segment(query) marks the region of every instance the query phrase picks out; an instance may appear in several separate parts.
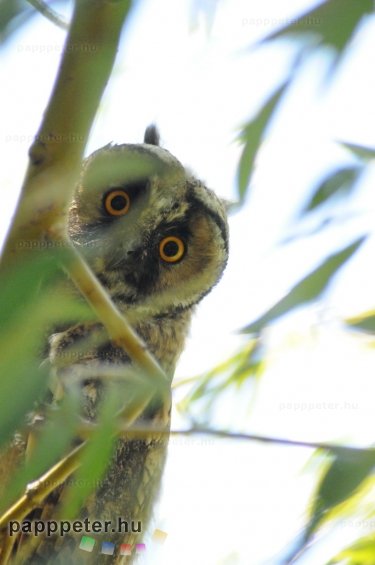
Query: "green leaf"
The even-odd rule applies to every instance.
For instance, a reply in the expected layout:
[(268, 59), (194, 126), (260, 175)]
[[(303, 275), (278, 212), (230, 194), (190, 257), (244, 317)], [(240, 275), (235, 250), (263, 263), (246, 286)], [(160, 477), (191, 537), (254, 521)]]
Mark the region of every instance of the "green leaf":
[(355, 495), (365, 480), (371, 473), (375, 466), (375, 449), (365, 449), (337, 448), (332, 456), (332, 460), (325, 470), (313, 498), (311, 516), (303, 534), (302, 539), (297, 543), (292, 552), (288, 557), (287, 563), (291, 563), (300, 557), (308, 546), (312, 536), (329, 515), (329, 513), (339, 505), (347, 501), (354, 495)]
[(58, 262), (59, 253), (55, 254), (47, 251), (31, 250), (27, 259), (23, 259), (22, 264), (18, 263), (8, 272), (3, 275), (0, 280), (1, 287), (0, 300), (0, 308), (1, 316), (0, 331), (8, 333), (10, 325), (17, 321), (24, 316), (25, 308), (34, 303), (42, 281), (44, 279), (50, 279), (58, 274), (61, 276), (61, 268)]
[(187, 411), (194, 403), (204, 401), (204, 407), (200, 411), (208, 419), (214, 403), (220, 396), (220, 394), (231, 387), (239, 388), (251, 378), (259, 378), (263, 371), (264, 366), (263, 359), (264, 354), (261, 343), (257, 340), (250, 340), (240, 351), (230, 358), (217, 366), (206, 374), (195, 377), (196, 383), (178, 406), (181, 411)]
[(333, 171), (335, 172), (329, 174), (318, 186), (315, 190), (311, 199), (302, 212), (304, 214), (314, 210), (335, 196), (340, 195), (348, 194), (353, 188), (362, 171), (362, 167), (358, 166), (349, 166)]
[(0, 385), (0, 445), (4, 443), (18, 427), (24, 425), (24, 416), (34, 408), (34, 403), (40, 399), (48, 384), (48, 367), (41, 364), (43, 359), (42, 354), (46, 344), (47, 326), (80, 316), (87, 318), (93, 315), (85, 303), (63, 293), (54, 294), (43, 286), (44, 292), (40, 292), (41, 282), (54, 282), (55, 277), (63, 277), (57, 257), (48, 253), (34, 252), (32, 256), (34, 261), (28, 259), (23, 265), (19, 265), (1, 278), (0, 301), (1, 316), (0, 331), (0, 356), (1, 362)]
[(315, 531), (326, 513), (347, 500), (354, 494), (363, 482), (371, 473), (375, 466), (375, 450), (358, 450), (344, 449), (335, 454), (332, 462), (326, 471), (319, 485), (314, 498), (311, 518), (307, 530), (307, 539)]
[(318, 45), (331, 47), (339, 54), (342, 52), (354, 33), (362, 17), (366, 14), (372, 13), (374, 8), (372, 0), (327, 0), (311, 10), (296, 18), (296, 21), (280, 29), (266, 37), (261, 43), (292, 35), (300, 35), (313, 34)]
[(75, 433), (78, 422), (78, 414), (79, 408), (78, 401), (78, 397), (71, 394), (66, 396), (59, 407), (51, 410), (47, 414), (46, 420), (42, 428), (39, 432), (35, 432), (35, 446), (29, 454), (27, 463), (18, 470), (7, 488), (1, 502), (1, 506), (3, 510), (21, 494), (25, 491), (25, 488), (28, 483), (35, 480), (45, 472), (63, 456), (69, 448)]
[[(18, 356), (13, 356), (4, 363), (1, 370), (0, 389), (1, 408), (0, 411), (0, 446), (4, 444), (11, 436), (19, 426), (24, 425), (24, 419), (26, 414), (34, 407), (34, 403), (39, 399), (46, 390), (48, 375), (48, 371), (46, 367), (39, 365), (34, 356), (28, 352), (22, 352), (18, 351)], [(0, 350), (0, 356), (4, 358), (3, 351)]]
[(354, 329), (361, 330), (370, 334), (375, 334), (375, 311), (370, 311), (360, 315), (344, 320), (347, 325)]
[(333, 565), (341, 563), (345, 563), (359, 565), (373, 565), (375, 561), (375, 541), (374, 534), (364, 537), (342, 551), (329, 562), (328, 565)]
[(243, 200), (246, 194), (253, 170), (256, 156), (264, 136), (264, 132), (270, 121), (289, 83), (289, 79), (278, 88), (266, 102), (255, 117), (245, 126), (240, 134), (240, 138), (244, 143), (243, 149), (238, 166), (238, 176), (237, 180), (239, 197)]
[(369, 161), (375, 158), (375, 148), (373, 148), (366, 146), (345, 142), (337, 142), (342, 146), (347, 149), (355, 156), (360, 159), (364, 161)]
[(115, 387), (111, 390), (109, 390), (99, 413), (97, 427), (88, 441), (82, 455), (81, 464), (77, 471), (69, 481), (69, 486), (64, 498), (63, 506), (61, 514), (66, 519), (72, 519), (76, 516), (90, 494), (95, 491), (107, 468), (112, 454), (115, 440), (116, 419), (114, 416), (118, 410), (120, 401), (117, 388)]
[(279, 301), (264, 314), (242, 330), (243, 333), (258, 333), (267, 325), (289, 312), (302, 305), (307, 304), (319, 298), (328, 285), (335, 274), (353, 255), (357, 251), (367, 237), (362, 237), (347, 247), (338, 252), (331, 255), (317, 268), (305, 277), (291, 289), (289, 293)]

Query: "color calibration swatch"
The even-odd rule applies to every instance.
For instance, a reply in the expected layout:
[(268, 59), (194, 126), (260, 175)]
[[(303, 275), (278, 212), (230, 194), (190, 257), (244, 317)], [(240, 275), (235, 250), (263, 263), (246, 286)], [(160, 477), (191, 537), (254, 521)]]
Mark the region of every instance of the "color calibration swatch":
[(153, 542), (155, 542), (159, 544), (163, 544), (166, 540), (167, 537), (167, 533), (161, 530), (157, 529), (155, 529), (153, 533), (152, 538)]
[(95, 539), (92, 538), (87, 536), (83, 536), (80, 543), (79, 548), (83, 550), (88, 552), (92, 552), (95, 544)]
[[(140, 543), (133, 546), (129, 544), (120, 544), (120, 555), (122, 556), (131, 555), (133, 548), (134, 547), (137, 554), (143, 553), (146, 549), (146, 545), (144, 543)], [(88, 552), (92, 552), (97, 541), (89, 536), (83, 536), (80, 543), (79, 548), (84, 551)], [(108, 542), (102, 542), (101, 547), (101, 554), (108, 555), (113, 555), (115, 551), (115, 544)], [(153, 533), (152, 540), (160, 544), (164, 543), (167, 537), (167, 533), (157, 529)]]

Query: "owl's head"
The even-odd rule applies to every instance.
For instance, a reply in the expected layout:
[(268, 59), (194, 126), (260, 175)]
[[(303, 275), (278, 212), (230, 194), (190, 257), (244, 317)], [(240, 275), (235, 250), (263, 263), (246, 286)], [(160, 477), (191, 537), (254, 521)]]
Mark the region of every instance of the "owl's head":
[(189, 309), (208, 293), (221, 276), (227, 262), (228, 250), (228, 230), (225, 207), (221, 200), (207, 187), (184, 168), (180, 162), (165, 149), (158, 146), (159, 138), (156, 128), (152, 126), (146, 130), (144, 144), (109, 145), (95, 152), (85, 161), (80, 180), (71, 209), (69, 231), (71, 239), (84, 255), (99, 278), (119, 307), (146, 317), (155, 316), (174, 316), (179, 312)]

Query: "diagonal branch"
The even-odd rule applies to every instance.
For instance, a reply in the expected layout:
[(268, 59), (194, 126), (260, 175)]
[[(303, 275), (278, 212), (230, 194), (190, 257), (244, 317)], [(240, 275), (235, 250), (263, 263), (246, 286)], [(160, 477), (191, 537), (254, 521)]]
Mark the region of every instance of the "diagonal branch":
[(9, 264), (24, 251), (18, 244), (21, 240), (43, 242), (48, 237), (65, 232), (67, 223), (67, 211), (80, 170), (83, 154), (94, 117), (114, 64), (122, 27), (131, 6), (131, 0), (119, 0), (115, 2), (107, 0), (76, 0), (72, 20), (54, 87), (38, 133), (29, 151), (30, 160), (16, 213), (4, 250), (2, 261), (2, 269), (8, 268)]
[(98, 316), (103, 322), (109, 334), (114, 342), (125, 350), (133, 361), (149, 375), (160, 379), (160, 383), (167, 382), (167, 378), (154, 357), (151, 355), (146, 346), (129, 324), (123, 315), (118, 310), (105, 289), (101, 285), (89, 267), (75, 248), (67, 243), (73, 262), (67, 266), (69, 274), (78, 288), (86, 299), (92, 306)]
[(68, 30), (69, 24), (60, 17), (47, 3), (42, 0), (27, 0), (34, 8), (50, 21), (62, 29)]

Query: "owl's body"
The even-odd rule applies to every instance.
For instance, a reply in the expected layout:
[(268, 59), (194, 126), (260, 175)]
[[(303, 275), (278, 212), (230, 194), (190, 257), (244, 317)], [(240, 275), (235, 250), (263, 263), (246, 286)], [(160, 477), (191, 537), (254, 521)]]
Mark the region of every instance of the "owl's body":
[[(228, 256), (228, 232), (224, 206), (214, 193), (188, 172), (168, 151), (158, 146), (158, 132), (152, 127), (146, 131), (144, 144), (135, 145), (105, 146), (86, 160), (70, 213), (69, 235), (74, 244), (85, 258), (117, 306), (125, 315), (162, 367), (171, 383), (177, 361), (183, 349), (195, 305), (210, 291), (222, 274)], [(144, 534), (159, 488), (167, 449), (168, 433), (137, 439), (118, 438), (111, 463), (99, 487), (89, 498), (81, 512), (81, 518), (116, 521), (120, 517), (129, 523), (141, 521)], [(106, 389), (94, 370), (107, 366), (132, 367), (131, 360), (124, 351), (111, 342), (99, 323), (81, 323), (54, 334), (50, 339), (50, 358), (64, 389), (66, 377), (83, 367), (90, 370), (90, 377), (82, 382), (82, 412), (86, 419), (95, 421)], [(100, 537), (92, 554), (78, 549), (79, 538), (47, 539), (40, 543), (28, 563), (129, 563), (130, 559), (119, 556), (120, 544), (142, 542), (142, 533), (112, 533)], [(147, 406), (137, 421), (144, 426), (169, 429), (170, 399), (160, 399)], [(43, 519), (56, 518), (55, 508), (63, 487), (51, 494), (44, 508)], [(101, 540), (111, 541), (117, 545), (114, 557), (99, 556)], [(76, 345), (98, 335), (96, 343), (77, 352)], [(74, 358), (68, 353), (75, 350)]]

